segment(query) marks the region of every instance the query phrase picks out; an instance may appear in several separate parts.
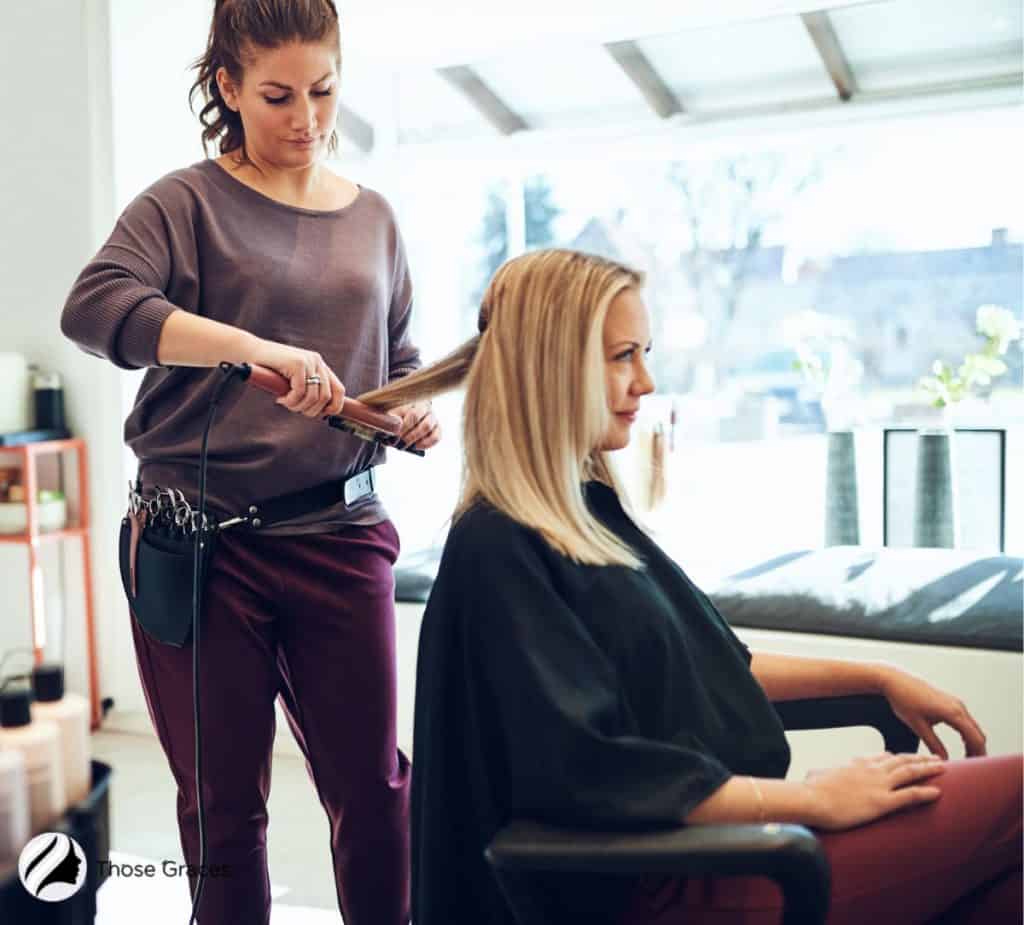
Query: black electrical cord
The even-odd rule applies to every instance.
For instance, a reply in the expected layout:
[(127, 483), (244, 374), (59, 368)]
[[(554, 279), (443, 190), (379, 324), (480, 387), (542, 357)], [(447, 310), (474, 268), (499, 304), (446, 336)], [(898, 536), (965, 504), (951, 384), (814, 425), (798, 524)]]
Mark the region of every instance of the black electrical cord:
[(247, 364), (237, 365), (225, 362), (218, 365), (225, 377), (218, 384), (212, 399), (202, 440), (199, 470), (198, 520), (193, 553), (193, 624), (192, 628), (193, 644), (193, 696), (195, 769), (200, 848), (198, 883), (194, 894), (189, 925), (194, 925), (206, 877), (207, 866), (205, 816), (202, 782), (199, 655), (200, 651), (201, 615), (201, 593), (200, 568), (204, 543), (209, 542), (206, 520), (206, 485), (208, 438), (217, 408), (226, 390), (236, 377), (245, 381), (252, 370)]

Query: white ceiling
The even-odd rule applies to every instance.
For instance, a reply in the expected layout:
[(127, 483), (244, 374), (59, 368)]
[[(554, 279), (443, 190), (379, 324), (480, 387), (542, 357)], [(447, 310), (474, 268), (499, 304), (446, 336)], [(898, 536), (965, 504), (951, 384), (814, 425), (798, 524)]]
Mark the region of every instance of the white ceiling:
[(764, 101), (813, 99), (836, 92), (800, 16), (787, 15), (768, 19), (678, 32), (644, 40), (639, 44), (668, 85), (677, 91), (683, 103), (689, 107), (721, 108)]
[(417, 63), (434, 67), (465, 63), (517, 50), (530, 51), (548, 42), (562, 40), (582, 44), (621, 40), (810, 11), (877, 3), (881, 0), (514, 0), (383, 0), (336, 0), (345, 40), (352, 53), (401, 66)]
[(833, 11), (831, 16), (837, 35), (850, 60), (855, 61), (858, 83), (867, 91), (911, 86), (915, 83), (973, 79), (1000, 73), (1019, 72), (1021, 68), (1022, 7), (1018, 0), (945, 0), (938, 4), (929, 0), (894, 0), (880, 10), (858, 7)]
[(852, 72), (861, 97), (911, 95), (943, 85), (942, 93), (956, 92), (956, 83), (993, 81), (1012, 90), (1022, 73), (1021, 6), (1019, 0), (846, 0), (691, 0), (685, 4), (649, 0), (518, 0), (514, 6), (446, 0), (426, 4), (404, 0), (377, 5), (368, 0), (344, 0), (339, 6), (351, 64), (345, 84), (352, 108), (373, 111), (383, 71), (389, 72), (390, 106), (398, 126), (398, 139), (407, 143), (500, 137), (500, 133), (460, 91), (436, 74), (438, 66), (466, 64), (504, 104), (538, 131), (573, 129), (602, 124), (662, 123), (635, 86), (602, 45), (631, 38), (687, 112), (676, 120), (839, 103), (837, 91), (800, 14), (825, 10)]

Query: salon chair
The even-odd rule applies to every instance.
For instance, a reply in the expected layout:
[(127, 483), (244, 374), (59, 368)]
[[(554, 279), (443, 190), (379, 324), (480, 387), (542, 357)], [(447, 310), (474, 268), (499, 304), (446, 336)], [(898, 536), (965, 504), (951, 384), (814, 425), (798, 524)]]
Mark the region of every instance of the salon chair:
[[(539, 893), (530, 886), (534, 874), (581, 873), (614, 875), (737, 876), (762, 876), (772, 879), (781, 890), (783, 901), (782, 925), (818, 925), (825, 922), (830, 902), (830, 868), (816, 835), (803, 826), (788, 824), (737, 824), (681, 826), (642, 832), (603, 831), (556, 828), (525, 819), (510, 820), (495, 836), (484, 852), (518, 925), (563, 925), (544, 909)], [(888, 752), (917, 752), (919, 739), (894, 713), (883, 696), (860, 695), (774, 703), (786, 730), (828, 729), (855, 726), (871, 726), (880, 732)]]

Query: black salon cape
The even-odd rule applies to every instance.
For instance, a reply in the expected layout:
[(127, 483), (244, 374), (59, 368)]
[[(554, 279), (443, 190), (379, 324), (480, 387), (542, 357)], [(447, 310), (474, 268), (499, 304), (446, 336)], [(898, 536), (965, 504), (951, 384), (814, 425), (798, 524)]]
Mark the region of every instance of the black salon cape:
[[(484, 504), (470, 510), (452, 526), (423, 620), (417, 667), (412, 798), (413, 925), (513, 925), (482, 852), (493, 835), (512, 816), (559, 824), (627, 829), (676, 824), (735, 773), (784, 778), (790, 754), (779, 719), (749, 669), (750, 655), (706, 597), (625, 513), (612, 488), (592, 481), (584, 489), (593, 514), (641, 555), (647, 568), (580, 566), (553, 550), (539, 534)], [(564, 877), (538, 881), (538, 890), (562, 922), (592, 925), (619, 917), (630, 883), (620, 878)]]

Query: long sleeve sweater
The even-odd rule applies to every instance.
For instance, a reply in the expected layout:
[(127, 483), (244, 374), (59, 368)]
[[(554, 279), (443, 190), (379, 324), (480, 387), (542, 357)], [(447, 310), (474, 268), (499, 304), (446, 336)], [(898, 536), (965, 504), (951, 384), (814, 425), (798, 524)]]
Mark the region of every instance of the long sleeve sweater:
[[(78, 276), (62, 313), (61, 330), (84, 350), (126, 369), (148, 368), (125, 426), (125, 441), (138, 458), (142, 485), (180, 488), (194, 501), (202, 436), (211, 397), (221, 374), (216, 369), (160, 366), (156, 355), (161, 329), (168, 316), (178, 308), (243, 329), (263, 338), (319, 352), (353, 397), (408, 373), (420, 365), (419, 352), (410, 339), (412, 288), (402, 240), (391, 208), (382, 196), (364, 186), (350, 205), (334, 211), (314, 211), (280, 203), (241, 183), (210, 159), (164, 176), (127, 206), (106, 243)], [(245, 387), (227, 401), (212, 427), (208, 455), (208, 505), (233, 514), (250, 503), (347, 475), (384, 461), (384, 450), (282, 408), (263, 392)], [(326, 532), (348, 524), (376, 524), (388, 516), (375, 493), (347, 508), (344, 503), (266, 531), (282, 533)]]

